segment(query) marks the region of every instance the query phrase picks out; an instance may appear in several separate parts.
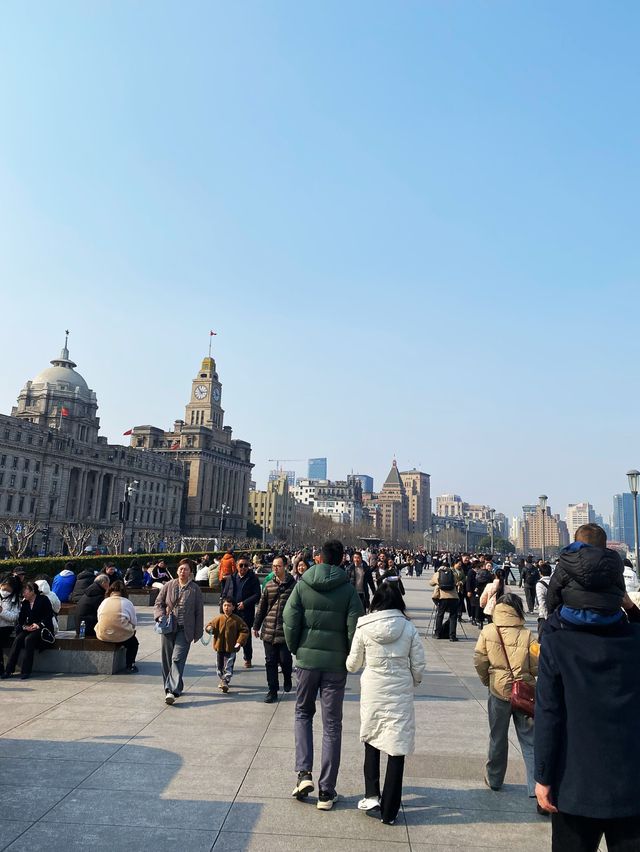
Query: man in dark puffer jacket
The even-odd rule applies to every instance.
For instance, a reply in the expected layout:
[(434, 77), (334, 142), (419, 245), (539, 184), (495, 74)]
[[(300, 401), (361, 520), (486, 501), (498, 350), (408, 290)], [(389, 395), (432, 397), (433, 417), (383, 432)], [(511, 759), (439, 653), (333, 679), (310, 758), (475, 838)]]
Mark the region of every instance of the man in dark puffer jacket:
[(550, 615), (561, 603), (573, 609), (582, 610), (615, 611), (620, 609), (620, 602), (625, 592), (622, 560), (617, 552), (606, 547), (606, 536), (603, 529), (595, 524), (585, 524), (578, 528), (575, 535), (575, 541), (561, 552), (557, 566), (550, 580), (547, 598), (547, 608)]

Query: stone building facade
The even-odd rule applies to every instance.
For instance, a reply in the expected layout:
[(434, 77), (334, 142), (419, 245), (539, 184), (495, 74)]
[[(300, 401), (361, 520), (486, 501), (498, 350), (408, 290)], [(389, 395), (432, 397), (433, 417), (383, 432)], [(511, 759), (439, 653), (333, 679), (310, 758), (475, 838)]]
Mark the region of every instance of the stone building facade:
[(97, 397), (77, 371), (65, 343), (59, 357), (33, 379), (26, 382), (10, 415), (0, 415), (0, 520), (19, 524), (33, 521), (39, 528), (32, 541), (34, 552), (62, 552), (62, 531), (63, 524), (86, 524), (95, 529), (89, 544), (103, 543), (107, 531), (120, 528), (119, 506), (127, 486), (135, 480), (139, 483), (131, 505), (124, 546), (137, 547), (144, 531), (160, 540), (179, 532), (183, 492), (184, 472), (175, 460), (153, 453), (141, 453), (125, 446), (109, 444), (105, 436), (100, 436)]
[(408, 534), (423, 533), (431, 527), (431, 519), (430, 475), (412, 468), (412, 470), (399, 473), (408, 498)]
[(236, 537), (246, 536), (251, 478), (251, 445), (245, 441), (233, 439), (231, 426), (224, 425), (224, 411), (221, 406), (222, 387), (213, 357), (205, 357), (192, 383), (190, 398), (186, 406), (184, 420), (176, 420), (172, 429), (168, 431), (150, 425), (138, 426), (132, 430), (131, 446), (168, 457), (183, 465), (187, 482), (183, 527), (184, 535), (215, 538), (221, 533)]

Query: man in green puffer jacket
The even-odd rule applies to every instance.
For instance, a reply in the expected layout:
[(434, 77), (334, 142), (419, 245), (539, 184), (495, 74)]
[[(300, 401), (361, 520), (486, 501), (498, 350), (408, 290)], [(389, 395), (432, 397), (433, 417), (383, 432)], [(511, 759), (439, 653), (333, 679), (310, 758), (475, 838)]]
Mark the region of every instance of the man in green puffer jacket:
[(336, 784), (341, 755), (342, 711), (347, 672), (345, 664), (358, 619), (363, 613), (361, 601), (342, 567), (344, 549), (342, 543), (334, 540), (326, 542), (321, 550), (322, 562), (303, 572), (284, 609), (284, 632), (288, 649), (296, 656), (297, 678), (295, 720), (295, 734), (297, 783), (292, 796), (303, 800), (314, 788), (312, 779), (313, 759), (313, 720), (318, 692), (320, 696), (323, 725), (322, 757), (317, 808), (321, 810), (330, 810), (337, 799)]

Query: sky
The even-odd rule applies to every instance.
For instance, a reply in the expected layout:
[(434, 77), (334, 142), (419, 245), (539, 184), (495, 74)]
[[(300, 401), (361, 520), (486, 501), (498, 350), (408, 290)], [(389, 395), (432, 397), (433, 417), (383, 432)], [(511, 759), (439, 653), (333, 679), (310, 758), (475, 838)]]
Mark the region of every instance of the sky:
[(22, 385), (58, 354), (69, 327), (71, 356), (98, 398), (102, 432), (116, 442), (130, 426), (149, 423), (167, 428), (182, 415), (212, 328), (227, 424), (253, 447), (254, 478), (263, 486), (273, 458), (328, 457), (330, 478), (367, 472), (379, 487), (395, 457), (401, 470), (416, 467), (432, 475), (432, 495), (453, 492), (511, 515), (546, 492), (552, 510), (564, 514), (567, 503), (589, 500), (606, 516), (613, 494), (626, 489), (626, 470), (640, 466), (638, 365), (639, 263), (640, 5), (635, 2), (452, 0), (332, 2), (67, 2), (3, 4), (0, 29), (0, 290), (3, 318), (0, 411), (8, 413)]

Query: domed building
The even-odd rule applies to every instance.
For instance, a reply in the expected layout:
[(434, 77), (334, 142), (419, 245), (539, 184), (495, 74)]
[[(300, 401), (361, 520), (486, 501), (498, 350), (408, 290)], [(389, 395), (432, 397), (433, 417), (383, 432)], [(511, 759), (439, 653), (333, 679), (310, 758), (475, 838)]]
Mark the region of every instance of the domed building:
[[(64, 545), (62, 532), (65, 524), (83, 524), (91, 529), (90, 545), (106, 544), (112, 553), (118, 546), (125, 550), (155, 541), (156, 545), (179, 533), (185, 477), (184, 467), (178, 461), (151, 451), (109, 444), (106, 437), (99, 436), (98, 399), (70, 358), (67, 336), (59, 357), (24, 385), (10, 416), (0, 414), (0, 522), (9, 522), (14, 527), (37, 526), (30, 548), (38, 554), (62, 552)], [(123, 529), (119, 517), (125, 492), (133, 483), (137, 483)], [(0, 533), (0, 548), (7, 546), (6, 537)], [(118, 536), (124, 529), (124, 541), (118, 542)]]

